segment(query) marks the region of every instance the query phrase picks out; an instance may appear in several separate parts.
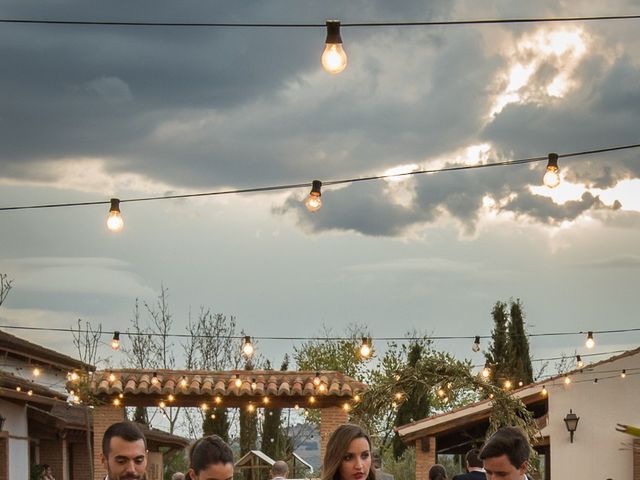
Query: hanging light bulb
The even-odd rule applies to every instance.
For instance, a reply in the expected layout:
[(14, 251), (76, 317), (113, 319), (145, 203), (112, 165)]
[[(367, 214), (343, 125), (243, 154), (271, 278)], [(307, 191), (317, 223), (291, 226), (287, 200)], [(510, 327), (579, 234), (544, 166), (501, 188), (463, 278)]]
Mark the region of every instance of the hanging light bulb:
[(120, 399), (117, 398), (113, 400), (113, 405), (117, 407), (118, 406), (120, 406)]
[(548, 389), (547, 391), (546, 386), (543, 385), (542, 390), (541, 392), (543, 396), (547, 396), (548, 394)]
[(564, 381), (565, 384), (568, 385), (571, 383), (571, 378), (569, 376), (565, 376)]
[(158, 377), (156, 372), (154, 372), (152, 376), (151, 383), (154, 385), (158, 383), (159, 381)]
[(475, 352), (479, 352), (480, 350), (480, 336), (475, 336), (474, 342), (472, 346), (472, 351)]
[(366, 359), (368, 359), (371, 355), (372, 354), (372, 350), (371, 339), (366, 337), (362, 337), (362, 343), (359, 351), (361, 358)]
[(247, 410), (251, 413), (253, 413), (255, 410), (255, 406), (253, 404), (249, 404), (247, 408)]
[(347, 67), (347, 56), (342, 45), (342, 39), (340, 33), (340, 21), (334, 20), (326, 20), (327, 34), (325, 44), (325, 48), (321, 58), (323, 68), (328, 72), (334, 74), (342, 72)]
[(484, 379), (490, 378), (489, 377), (491, 373), (490, 367), (488, 362), (486, 362), (481, 374)]
[(321, 195), (321, 190), (322, 182), (318, 180), (313, 180), (312, 184), (312, 188), (309, 196), (305, 199), (304, 203), (307, 209), (311, 212), (315, 212), (319, 210), (322, 206)]
[(40, 375), (41, 371), (38, 367), (35, 367), (33, 370), (33, 376), (37, 377), (38, 376)]
[(164, 401), (160, 401), (159, 403), (159, 407), (160, 409), (164, 409), (166, 407), (166, 403)]
[(548, 164), (546, 168), (546, 171), (543, 177), (543, 182), (547, 187), (552, 188), (557, 187), (560, 183), (560, 178), (558, 166), (558, 155), (555, 153), (550, 153), (548, 156)]
[(595, 344), (595, 342), (592, 331), (588, 331), (587, 339), (585, 343), (585, 346), (589, 349), (590, 349), (594, 348)]
[(355, 402), (359, 402), (360, 400), (361, 399), (359, 394), (356, 394), (353, 398), (353, 399)]
[(202, 403), (200, 406), (201, 410), (206, 412), (209, 408), (208, 404), (206, 403)]
[(215, 402), (216, 404), (220, 404), (222, 402), (222, 398), (220, 396), (216, 396), (215, 398)]
[(110, 382), (114, 382), (116, 379), (116, 378), (115, 374), (111, 373), (109, 375), (109, 380)]
[(251, 389), (254, 390), (257, 388), (257, 384), (255, 378), (253, 378), (251, 384)]
[(321, 393), (325, 393), (326, 389), (326, 387), (322, 382), (318, 387), (318, 391)]
[(174, 395), (173, 394), (169, 394), (168, 396), (168, 400), (169, 402), (173, 402), (175, 399)]
[(321, 382), (320, 376), (320, 372), (316, 372), (315, 376), (313, 380), (313, 382), (315, 386), (319, 386)]
[(581, 369), (584, 365), (584, 362), (582, 360), (580, 355), (577, 355), (576, 358), (576, 364), (577, 368)]
[(183, 376), (180, 382), (180, 383), (182, 387), (186, 387), (188, 383), (186, 378), (187, 377)]
[(507, 390), (511, 389), (512, 385), (512, 382), (510, 380), (506, 380), (503, 385), (505, 386), (503, 387)]
[(308, 400), (310, 402), (308, 403), (314, 404), (316, 400), (314, 396), (310, 396)]
[(621, 378), (626, 378), (626, 369), (623, 369), (620, 375)]
[(239, 388), (242, 386), (242, 381), (238, 375), (235, 380), (235, 386)]
[(108, 217), (107, 222), (107, 226), (109, 230), (114, 232), (118, 232), (122, 229), (124, 224), (119, 206), (120, 200), (116, 198), (112, 198), (110, 201), (111, 203)]
[(251, 337), (249, 336), (245, 336), (243, 340), (242, 350), (243, 354), (247, 357), (251, 357), (253, 354), (255, 350), (253, 345), (251, 341)]
[(113, 337), (111, 343), (111, 348), (114, 350), (119, 350), (120, 346), (120, 332), (118, 331), (114, 331)]

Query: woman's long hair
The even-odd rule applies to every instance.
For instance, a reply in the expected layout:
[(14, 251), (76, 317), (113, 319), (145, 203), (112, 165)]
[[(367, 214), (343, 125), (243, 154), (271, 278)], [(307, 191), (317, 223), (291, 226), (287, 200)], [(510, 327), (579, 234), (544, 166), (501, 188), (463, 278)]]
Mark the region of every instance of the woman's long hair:
[[(324, 456), (321, 480), (340, 480), (339, 475), (339, 469), (344, 457), (347, 452), (352, 441), (358, 438), (365, 438), (369, 446), (371, 452), (371, 442), (368, 433), (358, 425), (352, 424), (343, 424), (334, 431), (329, 438)], [(375, 472), (372, 464), (365, 480), (375, 480)]]

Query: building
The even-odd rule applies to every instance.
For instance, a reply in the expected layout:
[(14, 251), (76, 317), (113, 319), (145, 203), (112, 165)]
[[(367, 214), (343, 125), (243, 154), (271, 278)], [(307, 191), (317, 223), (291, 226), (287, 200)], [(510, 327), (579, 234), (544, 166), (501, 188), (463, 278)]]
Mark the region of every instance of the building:
[[(540, 428), (541, 438), (535, 448), (541, 454), (543, 479), (585, 478), (640, 479), (640, 440), (615, 430), (617, 424), (640, 426), (640, 409), (637, 404), (640, 393), (640, 347), (567, 373), (522, 387), (514, 392), (534, 415)], [(404, 442), (416, 447), (416, 480), (425, 480), (431, 464), (436, 463), (438, 453), (462, 453), (483, 441), (491, 408), (491, 401), (485, 400), (468, 405), (443, 414), (435, 415), (397, 428), (398, 433)], [(579, 418), (576, 430), (570, 434), (565, 419), (571, 412)]]
[[(96, 370), (92, 366), (70, 357), (4, 332), (0, 331), (0, 480), (22, 480), (28, 478), (32, 465), (51, 464), (56, 480), (71, 480), (86, 479), (90, 468), (92, 458), (87, 441), (92, 442), (93, 419), (89, 408), (67, 404), (68, 393), (65, 387), (69, 376), (74, 372)], [(143, 426), (149, 451), (148, 479), (154, 480), (162, 478), (162, 455), (159, 450), (183, 449), (189, 442), (185, 439)]]

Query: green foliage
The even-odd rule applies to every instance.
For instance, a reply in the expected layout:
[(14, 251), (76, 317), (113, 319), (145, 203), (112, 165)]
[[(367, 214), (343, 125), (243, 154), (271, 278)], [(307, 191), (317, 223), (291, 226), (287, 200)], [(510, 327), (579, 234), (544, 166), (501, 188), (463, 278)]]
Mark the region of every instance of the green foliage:
[(529, 344), (524, 325), (524, 315), (521, 302), (518, 298), (516, 301), (511, 300), (510, 305), (510, 321), (509, 326), (510, 368), (512, 377), (516, 383), (521, 381), (525, 384), (530, 384), (533, 380), (533, 372), (529, 350)]
[(30, 480), (39, 480), (41, 479), (44, 472), (44, 468), (43, 465), (39, 464), (32, 464), (30, 470), (30, 477), (29, 475)]
[(177, 472), (187, 473), (189, 466), (188, 458), (186, 454), (186, 450), (175, 450), (167, 452), (168, 448), (161, 448), (163, 455), (163, 480), (171, 480), (172, 475)]
[[(291, 445), (283, 428), (282, 423), (282, 408), (264, 409), (264, 419), (262, 433), (262, 443), (261, 447), (262, 451), (270, 457), (276, 460), (281, 460), (287, 457), (291, 450)], [(286, 354), (281, 366), (281, 371), (286, 371), (289, 367), (289, 358)]]
[(221, 437), (225, 442), (229, 442), (229, 429), (230, 425), (228, 417), (228, 412), (226, 408), (220, 407), (215, 407), (210, 410), (208, 414), (204, 416), (202, 427), (204, 436), (215, 434)]
[(395, 480), (415, 480), (415, 449), (411, 448), (405, 450), (401, 456), (397, 460), (390, 449), (382, 454), (382, 462), (383, 460), (382, 470), (393, 475)]
[(510, 377), (510, 360), (508, 342), (508, 331), (507, 327), (508, 323), (507, 308), (507, 304), (498, 300), (493, 308), (491, 313), (494, 323), (494, 328), (492, 332), (492, 342), (487, 353), (485, 355), (487, 361), (491, 367), (492, 374), (491, 379), (494, 385), (501, 384), (506, 379)]

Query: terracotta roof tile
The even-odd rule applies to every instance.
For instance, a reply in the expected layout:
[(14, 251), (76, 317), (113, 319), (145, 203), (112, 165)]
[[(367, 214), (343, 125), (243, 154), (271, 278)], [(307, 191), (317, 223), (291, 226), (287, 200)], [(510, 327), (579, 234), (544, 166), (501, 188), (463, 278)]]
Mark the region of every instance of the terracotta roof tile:
[[(192, 406), (214, 401), (215, 397), (220, 397), (219, 403), (224, 406), (235, 407), (257, 399), (261, 404), (276, 407), (291, 406), (304, 402), (309, 397), (314, 396), (317, 401), (313, 404), (318, 408), (341, 405), (351, 397), (366, 390), (366, 385), (350, 378), (339, 372), (327, 371), (319, 372), (320, 385), (313, 383), (317, 372), (291, 371), (207, 371), (161, 370), (156, 371), (127, 369), (95, 372), (91, 384), (92, 394), (105, 399), (124, 393), (126, 405), (153, 405), (171, 394), (175, 396), (176, 405)], [(109, 381), (110, 374), (115, 376), (115, 381)], [(235, 381), (240, 378), (240, 387)], [(74, 388), (69, 383), (68, 388)]]

